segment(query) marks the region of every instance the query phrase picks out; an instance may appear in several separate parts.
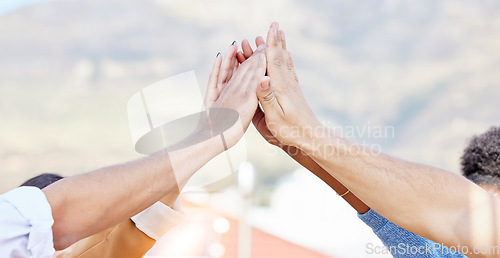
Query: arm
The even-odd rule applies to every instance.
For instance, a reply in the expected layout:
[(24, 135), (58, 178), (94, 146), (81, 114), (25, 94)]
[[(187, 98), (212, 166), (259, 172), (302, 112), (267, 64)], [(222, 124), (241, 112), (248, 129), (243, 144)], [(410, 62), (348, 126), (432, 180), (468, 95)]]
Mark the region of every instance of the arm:
[(77, 242), (64, 250), (56, 252), (54, 257), (59, 258), (72, 258), (77, 257), (81, 258), (90, 257), (142, 257), (146, 254), (148, 250), (152, 248), (156, 242), (155, 240), (149, 237), (141, 231), (137, 229), (134, 223), (129, 219), (113, 227), (107, 229)]
[[(51, 206), (54, 220), (53, 230), (54, 242), (56, 249), (63, 249), (78, 240), (101, 231), (122, 221), (126, 220), (152, 204), (170, 192), (179, 190), (196, 171), (213, 157), (236, 144), (248, 127), (257, 106), (257, 99), (255, 95), (247, 92), (255, 92), (259, 82), (265, 74), (265, 58), (262, 49), (236, 70), (229, 81), (219, 80), (219, 93), (216, 97), (207, 121), (199, 130), (186, 140), (157, 153), (139, 160), (123, 164), (100, 169), (92, 172), (63, 179), (49, 186), (43, 190)], [(238, 116), (237, 121), (226, 130), (214, 135), (213, 130), (224, 122), (223, 111), (228, 109), (235, 111)]]
[(63, 179), (49, 186), (43, 190), (51, 206), (54, 220), (53, 231), (55, 249), (62, 249), (83, 238), (92, 235), (129, 218), (148, 207), (171, 191), (178, 191), (178, 184), (185, 184), (191, 175), (212, 158), (225, 149), (219, 139), (213, 137), (200, 143), (177, 150), (166, 150), (145, 158), (128, 163), (100, 169), (92, 172)]
[(301, 165), (310, 171), (333, 189), (339, 195), (355, 209), (358, 213), (363, 214), (367, 212), (370, 208), (358, 198), (341, 183), (332, 176), (315, 161), (301, 150), (295, 147), (281, 144), (276, 140), (267, 127), (264, 114), (259, 108), (254, 117), (253, 122), (260, 134), (269, 142), (279, 147)]
[[(498, 207), (498, 199), (465, 178), (444, 170), (424, 165), (405, 161), (381, 153), (377, 154), (369, 150), (334, 136), (325, 136), (306, 141), (321, 143), (313, 148), (305, 146), (304, 150), (333, 176), (355, 192), (364, 201), (389, 220), (410, 231), (435, 241), (449, 246), (464, 245), (469, 246), (471, 251), (474, 246), (499, 246), (500, 229), (496, 226), (500, 219), (497, 213)], [(320, 153), (317, 148), (322, 149), (329, 149), (335, 154)]]
[[(258, 107), (252, 121), (255, 127), (266, 141), (280, 148), (301, 165), (313, 173), (333, 189), (359, 213), (362, 214), (366, 213), (370, 208), (359, 199), (343, 185), (333, 177), (306, 154), (296, 147), (282, 144), (272, 135), (267, 126), (264, 114), (260, 108)], [(240, 63), (244, 62), (248, 58), (252, 56), (253, 52), (252, 48), (247, 40), (243, 40), (241, 44), (242, 52), (238, 52), (237, 56)], [(260, 36), (255, 39), (256, 46), (265, 45), (265, 40)]]
[[(394, 224), (383, 217), (373, 210), (369, 210), (366, 214), (358, 214), (358, 217), (366, 224), (370, 226), (376, 235), (388, 249), (394, 258), (418, 257), (441, 258), (439, 257), (454, 258), (463, 258), (464, 256), (456, 250), (450, 249), (406, 230)], [(367, 249), (370, 248), (369, 243), (367, 243)]]
[[(402, 227), (417, 234), (448, 246), (467, 245), (471, 250), (476, 246), (499, 246), (500, 229), (496, 226), (500, 219), (498, 212), (498, 199), (466, 179), (450, 172), (429, 166), (408, 162), (383, 154), (375, 154), (361, 146), (356, 145), (334, 136), (314, 138), (313, 142), (322, 142), (315, 147), (329, 149), (335, 154), (329, 155), (309, 147), (305, 147), (306, 153), (311, 153), (312, 157), (332, 175), (345, 184), (348, 188), (353, 189), (360, 198), (389, 220)], [(348, 150), (353, 149), (361, 150), (353, 152)]]
[[(75, 257), (83, 258), (88, 257), (132, 257), (143, 257), (155, 244), (157, 239), (173, 227), (177, 225), (183, 216), (182, 214), (172, 209), (173, 203), (169, 197), (173, 197), (176, 194), (170, 194), (160, 200), (163, 204), (156, 203), (145, 210), (138, 215), (126, 220), (115, 226), (83, 239), (73, 244), (64, 250), (56, 252), (54, 256), (58, 258)], [(144, 230), (143, 225), (152, 226)], [(145, 211), (148, 215), (142, 215)]]
[(289, 61), (283, 32), (278, 29), (278, 25), (274, 23), (269, 30), (267, 41), (268, 74), (271, 79), (271, 86), (258, 87), (258, 96), (265, 113), (267, 125), (274, 136), (284, 144), (300, 148), (330, 174), (355, 193), (364, 202), (389, 220), (404, 228), (436, 242), (451, 246), (459, 245), (466, 246), (472, 251), (474, 246), (498, 246), (500, 239), (500, 229), (497, 225), (500, 221), (499, 200), (471, 182), (455, 174), (432, 167), (405, 161), (383, 154), (373, 153), (362, 146), (359, 146), (339, 137), (323, 128), (310, 109), (301, 92), (292, 63)]

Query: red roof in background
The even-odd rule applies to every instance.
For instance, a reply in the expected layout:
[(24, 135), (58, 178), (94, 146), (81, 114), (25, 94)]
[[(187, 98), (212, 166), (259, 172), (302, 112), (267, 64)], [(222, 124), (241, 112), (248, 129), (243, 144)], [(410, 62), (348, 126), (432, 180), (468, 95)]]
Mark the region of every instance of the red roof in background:
[[(294, 257), (307, 258), (323, 258), (328, 256), (299, 245), (295, 244), (273, 235), (256, 228), (252, 227), (252, 245), (251, 258), (276, 258), (283, 257), (290, 258)], [(232, 258), (237, 257), (238, 227), (238, 221), (234, 219), (225, 217), (230, 223), (230, 229), (227, 233), (223, 234), (221, 240), (226, 249), (225, 255), (221, 257), (228, 258)]]
[[(164, 237), (158, 241), (148, 254), (155, 257), (213, 257), (236, 258), (238, 253), (238, 231), (239, 223), (238, 219), (233, 218), (216, 211), (211, 208), (183, 201), (183, 207), (186, 217), (183, 222), (173, 229)], [(307, 248), (288, 241), (259, 229), (252, 227), (251, 232), (251, 258), (278, 258), (282, 257), (291, 258), (323, 258), (328, 256)], [(215, 220), (221, 218), (225, 221), (229, 222), (229, 227), (226, 233), (217, 233), (213, 225)]]

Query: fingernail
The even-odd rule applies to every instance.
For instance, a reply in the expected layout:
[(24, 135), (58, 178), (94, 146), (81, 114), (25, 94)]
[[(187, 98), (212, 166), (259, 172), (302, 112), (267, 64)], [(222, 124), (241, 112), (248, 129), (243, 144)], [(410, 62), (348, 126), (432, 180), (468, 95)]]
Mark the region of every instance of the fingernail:
[(280, 37), (282, 41), (285, 41), (285, 38), (284, 31), (282, 30), (277, 31), (279, 32)]
[(261, 85), (261, 89), (264, 90), (268, 90), (269, 88), (269, 81), (266, 82), (262, 84)]
[(231, 45), (235, 45), (236, 41), (233, 41)]
[(216, 58), (220, 55), (222, 54), (219, 52), (218, 53), (216, 56)]

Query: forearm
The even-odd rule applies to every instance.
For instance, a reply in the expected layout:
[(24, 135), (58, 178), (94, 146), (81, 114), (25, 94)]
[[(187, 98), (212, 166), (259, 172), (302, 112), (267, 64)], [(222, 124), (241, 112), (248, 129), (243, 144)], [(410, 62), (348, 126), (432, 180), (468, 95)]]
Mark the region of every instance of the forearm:
[(500, 220), (498, 213), (498, 200), (484, 190), (462, 177), (444, 170), (424, 165), (404, 161), (381, 153), (373, 152), (368, 148), (355, 144), (331, 134), (325, 133), (308, 139), (309, 144), (303, 144), (303, 150), (328, 172), (348, 188), (355, 192), (360, 199), (383, 216), (401, 227), (435, 241), (450, 246), (459, 244), (471, 247), (476, 246), (492, 246), (499, 245), (500, 231), (497, 225)]
[(54, 219), (53, 234), (56, 249), (62, 249), (83, 238), (117, 224), (127, 219), (148, 207), (169, 193), (178, 192), (192, 175), (208, 161), (224, 150), (219, 137), (214, 137), (203, 141), (186, 142), (142, 159), (124, 164), (100, 169), (85, 174), (69, 177), (51, 185), (43, 190), (51, 206)]
[(282, 148), (287, 154), (304, 167), (310, 171), (318, 177), (328, 185), (335, 191), (340, 195), (344, 195), (341, 197), (350, 204), (358, 213), (362, 214), (367, 212), (370, 208), (358, 198), (350, 191), (346, 194), (345, 194), (348, 190), (346, 187), (332, 176), (310, 157), (299, 149), (292, 146), (282, 146)]
[(178, 198), (180, 194), (181, 189), (177, 190), (174, 190), (163, 197), (159, 200), (161, 202), (167, 206), (171, 208), (173, 208), (175, 202)]
[(300, 148), (331, 175), (352, 191), (365, 203), (385, 217), (396, 224), (439, 243), (450, 245), (465, 244), (469, 247), (476, 245), (489, 246), (499, 246), (500, 237), (498, 199), (460, 176), (439, 169), (407, 162), (381, 154), (373, 153), (361, 146), (355, 145), (334, 135), (329, 135), (314, 115), (301, 91), (290, 54), (286, 49), (285, 35), (277, 23), (273, 23), (268, 31), (267, 40), (267, 73), (271, 79), (271, 83), (258, 88), (257, 95), (265, 116), (267, 128), (280, 143)]

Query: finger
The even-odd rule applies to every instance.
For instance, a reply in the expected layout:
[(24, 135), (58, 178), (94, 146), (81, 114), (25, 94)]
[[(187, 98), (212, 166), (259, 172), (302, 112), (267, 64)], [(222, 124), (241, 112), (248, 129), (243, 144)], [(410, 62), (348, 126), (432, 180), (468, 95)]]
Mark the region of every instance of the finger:
[(267, 45), (268, 47), (272, 47), (272, 46), (281, 48), (281, 41), (279, 37), (278, 36), (279, 25), (277, 22), (273, 22), (271, 25), (267, 35), (267, 41), (266, 39)]
[(236, 46), (236, 51), (233, 55), (229, 57), (230, 59), (230, 69), (228, 73), (226, 81), (229, 81), (232, 77), (237, 68), (238, 64), (239, 64), (237, 58), (237, 54), (238, 46), (235, 41), (234, 43), (233, 41), (234, 46)]
[(232, 65), (233, 59), (236, 55), (237, 51), (236, 41), (234, 41), (232, 45), (231, 45), (226, 53), (221, 69), (220, 74), (218, 80), (218, 86), (221, 86), (223, 82), (225, 82), (229, 80), (230, 79), (229, 75), (231, 71), (232, 73), (233, 67), (230, 65)]
[(208, 87), (207, 88), (209, 89), (216, 88), (217, 81), (219, 74), (222, 62), (222, 56), (220, 52), (219, 52), (216, 57), (212, 70), (209, 77)]
[(258, 36), (257, 38), (256, 36), (255, 43), (258, 48), (260, 45), (266, 44), (266, 43), (263, 38), (262, 36)]
[(257, 88), (257, 96), (261, 105), (263, 110), (267, 115), (270, 114), (278, 112), (279, 114), (283, 114), (283, 111), (271, 87), (270, 82), (270, 78), (268, 77), (264, 77), (259, 83), (259, 84)]
[(237, 60), (237, 55), (235, 52), (235, 54), (232, 58), (232, 62), (231, 64), (232, 70), (228, 76), (228, 80), (234, 75), (239, 65), (238, 58)]
[(285, 51), (286, 49), (286, 44), (285, 35), (284, 31), (280, 29), (279, 32), (279, 37), (282, 44), (282, 47)]
[(238, 61), (240, 64), (244, 62), (246, 59), (243, 53), (239, 51), (237, 53), (237, 57)]
[(262, 45), (258, 46), (254, 53), (254, 55), (261, 54), (265, 54), (267, 47), (265, 44), (260, 44)]
[(277, 22), (273, 22), (268, 32), (266, 46), (267, 44), (267, 52), (266, 54), (270, 63), (276, 65), (272, 65), (271, 68), (279, 68), (284, 65), (287, 61), (286, 55), (284, 55), (283, 51), (283, 47), (279, 28), (279, 24)]
[(289, 62), (288, 62), (290, 69), (288, 70), (292, 71), (295, 81), (298, 82), (298, 77), (295, 70), (294, 63), (292, 57), (292, 55), (290, 51), (287, 51), (288, 55)]
[(246, 85), (248, 86), (240, 88), (244, 91), (249, 92), (255, 92), (256, 88), (258, 85), (258, 80), (265, 76), (266, 68), (266, 62), (265, 55), (262, 50), (257, 50), (251, 58), (255, 61), (244, 75), (241, 81), (242, 85)]
[(215, 101), (218, 97), (219, 92), (217, 88), (217, 83), (221, 66), (222, 62), (222, 56), (220, 52), (219, 52), (216, 57), (212, 70), (209, 77), (205, 99), (206, 104), (205, 102), (206, 107), (207, 107), (211, 106), (211, 102)]
[(245, 58), (247, 59), (251, 56), (253, 55), (253, 51), (248, 40), (244, 39), (241, 45), (243, 52)]
[[(286, 53), (283, 49), (281, 41), (281, 36), (278, 36), (279, 32), (278, 23), (273, 23), (270, 28), (268, 34), (266, 45), (267, 45), (266, 53), (267, 59), (267, 74), (271, 77), (273, 81), (287, 74), (288, 66), (288, 57)], [(275, 90), (280, 92), (286, 90), (282, 88), (287, 85), (281, 84), (275, 84)]]
[[(241, 64), (236, 72), (233, 77), (232, 80), (237, 81), (241, 83), (244, 83), (248, 82), (247, 77), (251, 78), (254, 74), (254, 72), (250, 72), (250, 71), (254, 71), (256, 67), (255, 68), (256, 63), (262, 64), (263, 65), (263, 69), (265, 72), (265, 54), (264, 56), (265, 50), (265, 45), (263, 45), (256, 49), (256, 50), (253, 55)], [(260, 59), (262, 58), (263, 60)]]

